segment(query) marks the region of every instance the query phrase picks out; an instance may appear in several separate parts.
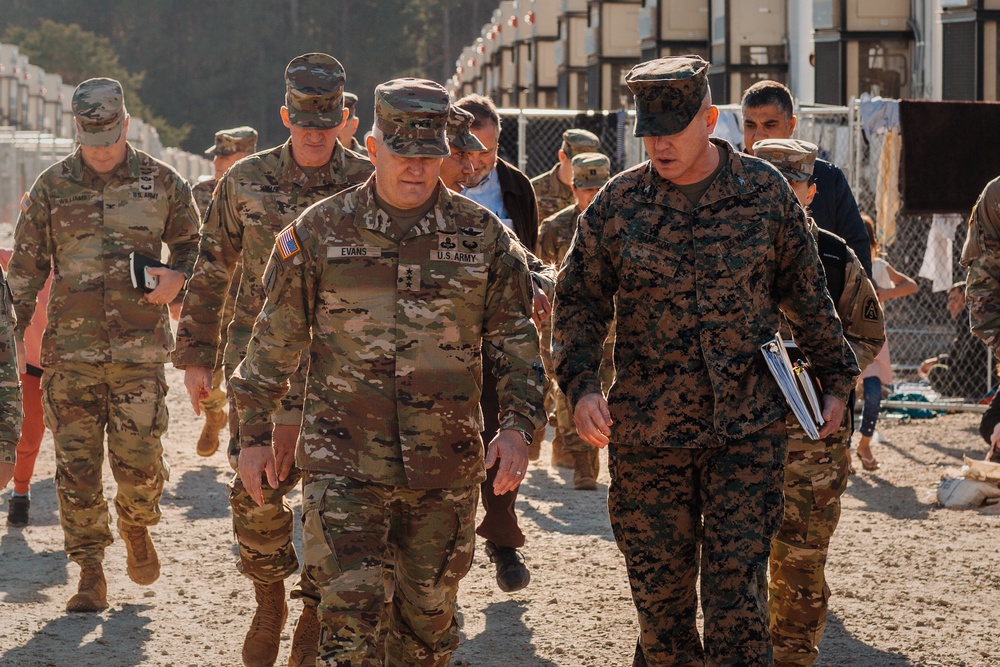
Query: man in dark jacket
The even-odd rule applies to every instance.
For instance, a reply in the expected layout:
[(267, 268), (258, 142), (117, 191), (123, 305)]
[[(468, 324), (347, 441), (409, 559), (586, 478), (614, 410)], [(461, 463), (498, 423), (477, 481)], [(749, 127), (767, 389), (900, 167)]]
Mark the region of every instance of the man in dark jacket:
[[(535, 249), (538, 228), (536, 199), (530, 181), (521, 171), (498, 157), (498, 144), (501, 122), (493, 101), (487, 97), (471, 95), (456, 101), (456, 106), (476, 116), (471, 131), (487, 149), (472, 154), (474, 172), (462, 193), (494, 213), (517, 237), (526, 248)], [(485, 513), (476, 533), (486, 539), (486, 551), (497, 570), (496, 577), (499, 587), (506, 592), (516, 591), (528, 586), (530, 574), (517, 550), (524, 546), (525, 538), (519, 526), (514, 509), (518, 488), (499, 496), (493, 492), (493, 477), (496, 471), (488, 471), (488, 478), (480, 487)], [(482, 395), (480, 401), (484, 418), (483, 438), (492, 438), (498, 430), (499, 408), (496, 381), (489, 367), (489, 359), (484, 355)], [(535, 433), (536, 445), (541, 435)]]
[[(844, 239), (860, 260), (870, 279), (872, 275), (870, 243), (853, 194), (842, 171), (832, 163), (816, 159), (813, 180), (817, 187), (817, 193), (810, 207), (810, 212), (817, 226)], [(788, 139), (792, 137), (796, 124), (791, 92), (779, 82), (766, 80), (757, 82), (745, 91), (741, 103), (742, 108), (744, 149), (747, 154), (754, 155), (753, 144), (763, 139)]]

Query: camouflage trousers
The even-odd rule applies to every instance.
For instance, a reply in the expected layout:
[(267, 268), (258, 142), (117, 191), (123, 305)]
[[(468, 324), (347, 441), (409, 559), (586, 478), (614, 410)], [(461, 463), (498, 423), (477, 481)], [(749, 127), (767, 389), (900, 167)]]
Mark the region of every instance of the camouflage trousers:
[(57, 466), (55, 478), (66, 551), (70, 560), (82, 565), (103, 562), (104, 549), (113, 542), (108, 505), (104, 495), (102, 475), (105, 434), (110, 467), (118, 486), (114, 501), (117, 516), (126, 524), (148, 526), (157, 524), (161, 515), (159, 500), (169, 471), (163, 458), (161, 438), (168, 428), (168, 414), (165, 400), (167, 389), (163, 364), (101, 363), (80, 363), (72, 362), (46, 368), (42, 378), (43, 408), (46, 426), (53, 432)]
[[(768, 630), (766, 571), (771, 542), (781, 522), (783, 470), (786, 450), (786, 430), (783, 418), (742, 440), (709, 449), (633, 447), (613, 441), (609, 451), (610, 486), (608, 504), (614, 537), (625, 559), (640, 630), (633, 667), (770, 666), (773, 652)], [(696, 628), (697, 582), (700, 568), (700, 596), (704, 619), (704, 647)]]
[(202, 412), (211, 412), (220, 411), (227, 405), (227, 397), (226, 392), (222, 388), (224, 377), (223, 369), (219, 368), (213, 374), (211, 391), (208, 397), (199, 402)]
[(830, 591), (825, 579), (825, 567), (830, 541), (841, 515), (841, 497), (847, 488), (849, 469), (846, 447), (851, 431), (844, 427), (820, 442), (810, 440), (798, 424), (789, 419), (789, 448), (785, 471), (784, 496), (784, 518), (780, 529), (772, 544), (769, 587), (770, 627), (776, 667), (808, 667), (818, 658), (818, 647), (825, 629)]
[[(475, 540), (474, 530), (479, 484), (453, 489), (418, 490), (387, 486), (331, 474), (305, 472), (303, 496), (303, 528), (304, 574), (319, 590), (320, 639), (317, 666), (334, 667), (446, 667), (459, 642), (456, 603), (459, 584), (471, 567)], [(388, 628), (379, 628), (382, 617), (387, 618)], [(384, 637), (385, 647), (376, 646), (380, 637)], [(386, 611), (387, 595), (392, 599)]]
[[(233, 517), (233, 527), (240, 557), (239, 571), (255, 583), (270, 584), (282, 581), (297, 571), (299, 564), (293, 540), (294, 513), (285, 496), (298, 485), (301, 477), (299, 469), (294, 465), (284, 482), (280, 482), (278, 488), (272, 488), (264, 478), (262, 488), (265, 503), (260, 507), (248, 493), (238, 472), (239, 442), (239, 421), (234, 399), (230, 396), (229, 425), (230, 429), (229, 454), (230, 464), (236, 472), (228, 486), (230, 492), (229, 499)], [(308, 589), (309, 585), (300, 581), (293, 593), (293, 597), (300, 597), (303, 589)]]

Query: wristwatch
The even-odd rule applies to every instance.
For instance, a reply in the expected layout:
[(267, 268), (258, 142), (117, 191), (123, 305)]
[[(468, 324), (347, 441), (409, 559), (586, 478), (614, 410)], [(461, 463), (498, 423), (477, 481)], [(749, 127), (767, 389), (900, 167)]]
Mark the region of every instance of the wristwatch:
[(533, 438), (531, 433), (522, 430), (514, 427), (514, 430), (519, 433), (522, 437), (526, 445), (531, 446)]

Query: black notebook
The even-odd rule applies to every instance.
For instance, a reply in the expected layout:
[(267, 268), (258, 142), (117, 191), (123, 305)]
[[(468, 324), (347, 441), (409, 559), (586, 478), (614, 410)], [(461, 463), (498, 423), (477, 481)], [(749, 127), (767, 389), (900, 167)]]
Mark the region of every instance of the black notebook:
[(166, 264), (156, 259), (151, 258), (140, 253), (132, 252), (129, 256), (129, 262), (131, 279), (133, 286), (147, 293), (152, 291), (158, 286), (158, 278), (148, 273), (147, 269), (155, 267), (166, 267)]

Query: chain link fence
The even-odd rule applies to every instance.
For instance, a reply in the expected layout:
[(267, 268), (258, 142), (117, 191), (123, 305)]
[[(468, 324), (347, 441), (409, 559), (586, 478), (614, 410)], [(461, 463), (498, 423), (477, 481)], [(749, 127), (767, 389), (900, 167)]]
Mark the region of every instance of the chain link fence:
[[(884, 303), (895, 383), (909, 392), (923, 393), (933, 400), (977, 402), (997, 385), (994, 363), (985, 345), (968, 334), (968, 313), (958, 308), (949, 313), (949, 287), (966, 276), (958, 261), (965, 238), (968, 210), (939, 216), (901, 214), (902, 197), (898, 183), (899, 133), (864, 136), (858, 103), (848, 107), (799, 108), (795, 136), (820, 146), (820, 157), (840, 166), (849, 180), (860, 210), (874, 219), (884, 258), (895, 270), (913, 278), (919, 286), (916, 294)], [(614, 173), (630, 167), (646, 159), (641, 141), (633, 137), (634, 111), (583, 113), (540, 110), (501, 109), (500, 156), (533, 177), (551, 168), (556, 162), (562, 134), (568, 128), (588, 129), (601, 138), (601, 151), (610, 157)], [(740, 109), (735, 105), (722, 105), (716, 134), (742, 149)], [(947, 367), (934, 370), (929, 384), (919, 370), (925, 360), (948, 354)]]

